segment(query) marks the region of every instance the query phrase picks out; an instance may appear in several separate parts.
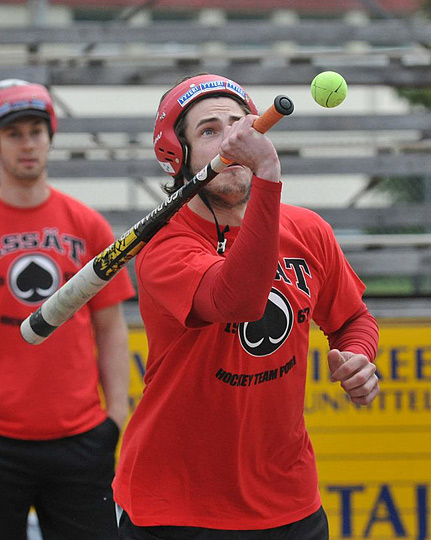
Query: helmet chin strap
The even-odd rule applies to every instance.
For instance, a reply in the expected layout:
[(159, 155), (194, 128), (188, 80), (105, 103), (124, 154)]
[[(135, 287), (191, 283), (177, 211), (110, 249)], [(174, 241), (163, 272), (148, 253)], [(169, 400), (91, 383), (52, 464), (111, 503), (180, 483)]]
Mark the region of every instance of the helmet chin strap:
[(210, 211), (213, 215), (216, 227), (218, 242), (216, 252), (221, 255), (225, 252), (226, 248), (227, 238), (226, 240), (225, 235), (229, 230), (229, 225), (226, 225), (222, 231), (220, 227), (214, 211), (212, 207), (208, 198), (205, 193), (201, 191), (198, 194), (202, 201)]
[[(225, 252), (226, 248), (227, 240), (225, 237), (225, 233), (229, 232), (229, 225), (226, 225), (223, 229), (221, 229), (211, 204), (206, 194), (201, 190), (198, 195), (202, 201), (209, 210), (213, 216), (216, 227), (217, 237), (218, 241), (216, 250), (219, 255), (221, 255)], [(190, 180), (193, 176), (193, 175), (187, 165), (183, 165), (182, 170), (183, 175), (186, 180)]]

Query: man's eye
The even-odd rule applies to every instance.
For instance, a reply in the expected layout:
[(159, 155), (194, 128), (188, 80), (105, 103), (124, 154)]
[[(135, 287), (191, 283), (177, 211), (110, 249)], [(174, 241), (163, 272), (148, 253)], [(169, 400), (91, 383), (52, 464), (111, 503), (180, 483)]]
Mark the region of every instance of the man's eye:
[(206, 128), (202, 131), (202, 135), (210, 135), (214, 133), (214, 129), (212, 128)]

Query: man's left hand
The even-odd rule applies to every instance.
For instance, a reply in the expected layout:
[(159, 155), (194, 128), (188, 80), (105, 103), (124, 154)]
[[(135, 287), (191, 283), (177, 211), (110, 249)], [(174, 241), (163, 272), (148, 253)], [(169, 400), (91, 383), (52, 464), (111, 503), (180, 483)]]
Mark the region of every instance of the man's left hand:
[(331, 382), (339, 381), (342, 387), (349, 395), (353, 403), (364, 405), (370, 404), (380, 391), (378, 379), (376, 373), (376, 367), (364, 354), (356, 354), (351, 352), (332, 349), (328, 354), (328, 362), (331, 373)]

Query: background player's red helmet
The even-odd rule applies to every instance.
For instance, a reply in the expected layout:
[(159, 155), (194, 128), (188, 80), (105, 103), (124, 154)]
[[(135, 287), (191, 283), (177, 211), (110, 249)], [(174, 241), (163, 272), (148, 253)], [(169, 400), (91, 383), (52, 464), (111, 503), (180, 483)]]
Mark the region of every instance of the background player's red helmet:
[(7, 79), (0, 82), (0, 128), (21, 117), (28, 116), (37, 116), (47, 120), (50, 137), (52, 137), (56, 131), (57, 125), (57, 118), (55, 113), (52, 99), (47, 89), (42, 85), (29, 82), (17, 79)]
[(231, 97), (247, 105), (253, 114), (258, 114), (255, 105), (243, 88), (235, 82), (220, 75), (208, 74), (206, 75), (198, 75), (184, 81), (170, 91), (161, 102), (157, 112), (153, 135), (154, 150), (158, 161), (164, 171), (174, 177), (179, 174), (185, 159), (185, 150), (175, 132), (175, 125), (181, 115), (193, 104), (199, 100), (207, 97), (222, 96)]

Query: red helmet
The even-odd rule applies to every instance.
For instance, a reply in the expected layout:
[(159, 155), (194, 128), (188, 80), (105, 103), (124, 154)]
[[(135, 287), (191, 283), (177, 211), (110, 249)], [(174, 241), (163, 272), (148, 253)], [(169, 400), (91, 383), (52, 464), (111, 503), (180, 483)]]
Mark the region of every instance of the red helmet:
[(185, 112), (190, 106), (200, 99), (213, 96), (222, 96), (231, 97), (247, 105), (253, 114), (257, 114), (257, 108), (244, 89), (234, 81), (218, 75), (208, 74), (191, 77), (184, 81), (170, 91), (162, 101), (158, 109), (153, 134), (153, 146), (158, 161), (164, 171), (174, 177), (180, 173), (185, 157), (185, 150), (175, 132), (175, 125), (181, 114)]
[(20, 117), (27, 116), (37, 116), (45, 119), (48, 123), (49, 134), (52, 137), (56, 131), (57, 125), (57, 118), (55, 113), (52, 99), (48, 91), (44, 86), (17, 79), (7, 79), (0, 82), (0, 128)]

